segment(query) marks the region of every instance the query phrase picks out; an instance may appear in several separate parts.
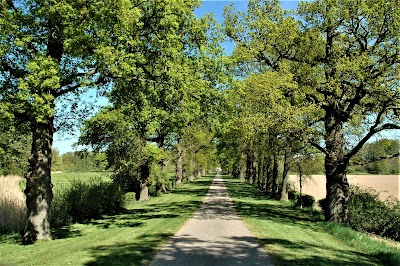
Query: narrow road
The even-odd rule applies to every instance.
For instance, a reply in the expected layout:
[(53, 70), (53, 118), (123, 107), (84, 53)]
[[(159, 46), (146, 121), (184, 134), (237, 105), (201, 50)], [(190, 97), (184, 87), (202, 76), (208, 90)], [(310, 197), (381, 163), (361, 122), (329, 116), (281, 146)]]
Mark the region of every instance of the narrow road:
[(224, 182), (218, 174), (211, 185), (207, 195), (198, 211), (160, 252), (151, 263), (150, 266), (173, 265), (187, 265), (191, 266), (204, 265), (273, 265), (267, 254), (260, 246), (254, 237), (239, 218), (236, 213), (227, 192)]

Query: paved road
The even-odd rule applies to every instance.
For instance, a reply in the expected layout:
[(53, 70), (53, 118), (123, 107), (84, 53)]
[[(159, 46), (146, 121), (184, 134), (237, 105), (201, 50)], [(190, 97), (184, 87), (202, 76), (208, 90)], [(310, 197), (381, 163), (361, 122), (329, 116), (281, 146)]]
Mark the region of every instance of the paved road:
[(192, 219), (187, 223), (161, 251), (150, 264), (151, 266), (186, 265), (192, 266), (203, 265), (273, 265), (267, 254), (260, 246), (256, 240), (236, 214), (230, 199), (227, 194), (227, 190), (221, 177), (217, 175), (215, 178), (203, 203)]

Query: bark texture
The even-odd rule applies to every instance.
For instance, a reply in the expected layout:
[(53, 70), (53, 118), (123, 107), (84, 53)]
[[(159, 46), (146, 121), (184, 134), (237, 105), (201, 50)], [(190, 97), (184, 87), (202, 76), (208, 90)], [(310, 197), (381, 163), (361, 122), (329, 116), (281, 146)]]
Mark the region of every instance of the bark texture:
[(135, 196), (138, 201), (145, 201), (149, 199), (148, 188), (148, 187), (150, 183), (150, 166), (148, 162), (149, 161), (145, 161), (140, 167), (140, 173), (141, 177), (138, 184)]
[(291, 153), (291, 149), (290, 145), (287, 145), (285, 149), (284, 161), (283, 166), (282, 180), (281, 187), (280, 196), (280, 200), (285, 201), (289, 200), (288, 199), (288, 186), (289, 178), (288, 171), (289, 173), (291, 162), (290, 164)]
[(178, 185), (182, 183), (183, 179), (183, 153), (182, 149), (178, 146), (177, 151), (176, 172), (176, 185)]
[(335, 119), (334, 115), (330, 115), (328, 114), (325, 122), (326, 124), (326, 149), (325, 166), (327, 182), (326, 184), (328, 208), (325, 219), (333, 222), (347, 224), (348, 222), (348, 203), (350, 194), (348, 181), (346, 175), (346, 170), (347, 166), (344, 159), (344, 142), (342, 124)]
[(29, 159), (29, 168), (25, 177), (27, 182), (25, 191), (27, 210), (27, 220), (25, 229), (23, 235), (23, 244), (31, 244), (38, 240), (49, 240), (51, 239), (49, 218), (51, 203), (53, 196), (52, 190), (51, 175), (52, 147), (54, 129), (53, 128), (53, 121), (51, 118), (48, 123), (34, 123), (32, 126), (32, 140), (31, 155)]

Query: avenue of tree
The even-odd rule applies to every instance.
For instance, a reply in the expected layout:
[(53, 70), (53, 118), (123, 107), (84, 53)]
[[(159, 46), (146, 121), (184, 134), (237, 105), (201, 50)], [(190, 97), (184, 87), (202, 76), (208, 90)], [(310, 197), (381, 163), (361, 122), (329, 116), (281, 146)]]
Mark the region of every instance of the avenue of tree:
[[(400, 97), (400, 6), (398, 0), (320, 0), (300, 2), (296, 11), (283, 11), (278, 0), (249, 0), (247, 12), (236, 11), (233, 5), (226, 7), (224, 25), (219, 25), (211, 15), (197, 19), (193, 10), (202, 4), (195, 0), (92, 0), (44, 0), (26, 1), (0, 0), (0, 132), (0, 158), (2, 163), (16, 155), (27, 156), (23, 147), (29, 144), (31, 148), (25, 177), (27, 181), (25, 192), (28, 211), (27, 223), (22, 242), (29, 244), (41, 239), (50, 239), (49, 213), (52, 197), (51, 173), (53, 157), (53, 135), (56, 130), (65, 130), (85, 118), (79, 142), (97, 153), (104, 166), (113, 172), (112, 178), (126, 191), (135, 191), (137, 200), (147, 200), (151, 185), (160, 193), (165, 191), (169, 166), (174, 163), (177, 184), (190, 180), (219, 164), (240, 178), (261, 188), (273, 197), (287, 200), (288, 171), (311, 161), (324, 160), (328, 208), (326, 220), (347, 224), (348, 218), (349, 185), (346, 176), (350, 165), (371, 164), (378, 160), (394, 158), (399, 155), (396, 141), (382, 142), (383, 150), (366, 143), (379, 132), (400, 129), (399, 113)], [(79, 99), (88, 88), (108, 97), (110, 103), (90, 118)], [(233, 55), (225, 56), (221, 44), (226, 38), (235, 44)], [(377, 151), (372, 155), (365, 150), (366, 145)], [(59, 166), (55, 155), (53, 169)]]

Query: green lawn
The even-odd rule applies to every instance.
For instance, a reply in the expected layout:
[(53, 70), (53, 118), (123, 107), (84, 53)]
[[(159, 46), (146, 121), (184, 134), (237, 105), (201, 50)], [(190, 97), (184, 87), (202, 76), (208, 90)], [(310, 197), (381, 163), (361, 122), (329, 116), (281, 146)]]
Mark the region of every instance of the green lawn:
[(400, 250), (388, 246), (371, 240), (364, 234), (339, 226), (323, 222), (320, 216), (308, 210), (301, 210), (293, 208), (291, 203), (269, 200), (257, 190), (251, 186), (224, 175), (231, 196), (239, 214), (249, 229), (259, 240), (261, 244), (270, 255), (277, 265), (319, 265), (323, 266), (334, 265), (400, 265)]
[[(20, 245), (18, 236), (0, 236), (0, 265), (126, 265), (147, 265), (160, 246), (168, 240), (179, 229), (198, 207), (212, 182), (213, 176), (206, 176), (191, 183), (185, 184), (174, 189), (172, 193), (152, 198), (146, 202), (138, 202), (128, 199), (125, 212), (118, 215), (104, 217), (103, 219), (95, 220), (87, 224), (78, 224), (54, 230), (53, 235), (56, 239), (52, 241), (39, 242), (33, 245), (27, 246)], [(53, 179), (55, 187), (68, 179), (68, 175), (54, 174)]]
[(73, 172), (70, 172), (66, 173), (53, 173), (52, 176), (52, 181), (54, 188), (56, 191), (60, 191), (65, 188), (70, 186), (72, 180), (89, 180), (93, 178), (100, 178), (103, 180), (110, 180), (110, 173), (108, 172), (85, 172), (81, 173)]

